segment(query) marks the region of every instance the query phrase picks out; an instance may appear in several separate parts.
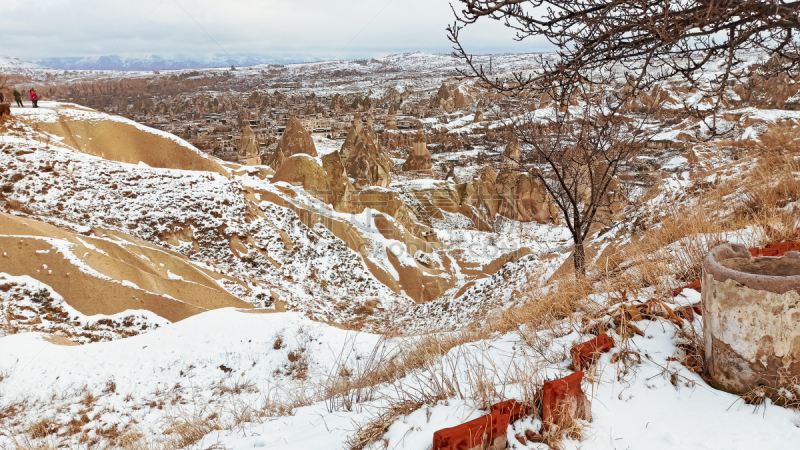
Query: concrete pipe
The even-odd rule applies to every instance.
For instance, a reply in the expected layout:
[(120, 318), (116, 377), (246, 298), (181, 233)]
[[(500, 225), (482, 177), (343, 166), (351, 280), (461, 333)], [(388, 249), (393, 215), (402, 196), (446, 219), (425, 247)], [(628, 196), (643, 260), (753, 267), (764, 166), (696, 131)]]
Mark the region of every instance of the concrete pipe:
[(753, 257), (744, 246), (733, 244), (726, 244), (715, 248), (708, 254), (703, 263), (702, 297), (706, 370), (719, 387), (730, 392), (741, 394), (759, 386), (765, 386), (775, 389), (796, 384), (800, 379), (800, 252), (790, 252), (782, 257)]

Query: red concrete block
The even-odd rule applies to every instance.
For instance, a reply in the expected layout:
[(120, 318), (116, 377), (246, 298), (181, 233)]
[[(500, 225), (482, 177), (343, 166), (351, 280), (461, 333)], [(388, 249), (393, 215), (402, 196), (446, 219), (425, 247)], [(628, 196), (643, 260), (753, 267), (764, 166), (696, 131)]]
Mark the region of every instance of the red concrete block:
[(701, 280), (697, 280), (687, 285), (674, 290), (673, 293), (673, 297), (680, 295), (683, 290), (688, 289), (693, 289), (699, 292), (701, 292), (701, 284), (702, 284)]
[(557, 427), (576, 419), (591, 421), (591, 404), (582, 389), (581, 382), (584, 376), (584, 372), (576, 372), (564, 378), (548, 382), (544, 384), (542, 396), (542, 410), (543, 430), (550, 430), (555, 426)]
[(800, 251), (800, 242), (790, 241), (771, 245), (764, 248), (754, 248), (750, 249), (750, 252), (753, 257), (761, 257), (765, 256), (774, 257), (778, 257), (783, 256), (790, 251)]
[(691, 322), (694, 320), (694, 314), (702, 316), (702, 309), (701, 304), (697, 303), (699, 304), (690, 305), (679, 308), (675, 312), (688, 321)]
[(526, 405), (515, 400), (509, 400), (493, 405), (492, 408), (492, 412), (497, 411), (501, 414), (505, 414), (509, 415), (509, 423), (513, 423), (531, 414), (530, 408)]
[(506, 449), (508, 444), (507, 437), (507, 430), (510, 418), (509, 414), (501, 414), (499, 410), (492, 413), (458, 426), (438, 431), (434, 433), (432, 450), (499, 450)]
[(570, 352), (572, 357), (575, 370), (580, 371), (584, 370), (592, 364), (601, 353), (605, 353), (611, 350), (615, 346), (613, 339), (606, 334), (602, 334), (597, 337), (587, 342), (574, 346)]

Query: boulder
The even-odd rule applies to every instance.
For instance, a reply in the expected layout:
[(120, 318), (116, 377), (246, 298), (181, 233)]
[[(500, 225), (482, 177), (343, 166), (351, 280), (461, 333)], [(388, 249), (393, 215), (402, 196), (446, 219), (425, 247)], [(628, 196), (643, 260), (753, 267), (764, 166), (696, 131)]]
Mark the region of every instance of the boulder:
[(432, 157), (427, 148), (427, 142), (423, 127), (421, 124), (414, 139), (411, 153), (405, 162), (402, 166), (402, 169), (407, 172), (415, 172), (428, 175), (433, 175), (432, 167), (433, 169)]
[(280, 140), (277, 147), (274, 152), (267, 157), (265, 163), (277, 171), (288, 157), (299, 154), (305, 154), (316, 158), (317, 152), (312, 137), (303, 127), (299, 120), (294, 116), (292, 116), (283, 135)]

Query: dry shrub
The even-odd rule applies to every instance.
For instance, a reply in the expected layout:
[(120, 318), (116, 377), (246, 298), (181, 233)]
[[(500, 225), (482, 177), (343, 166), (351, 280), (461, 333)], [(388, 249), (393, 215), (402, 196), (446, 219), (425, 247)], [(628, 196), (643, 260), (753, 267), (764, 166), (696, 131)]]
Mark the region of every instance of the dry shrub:
[(51, 419), (46, 418), (35, 423), (28, 427), (27, 432), (31, 438), (36, 439), (40, 439), (55, 433), (58, 431), (58, 425)]
[(565, 448), (565, 440), (581, 441), (583, 432), (589, 426), (586, 421), (574, 419), (570, 414), (559, 414), (556, 423), (550, 425), (550, 429), (543, 434), (543, 441), (550, 449), (559, 450)]
[(172, 448), (183, 448), (194, 444), (213, 431), (222, 429), (219, 422), (216, 414), (205, 416), (200, 412), (193, 414), (180, 414), (176, 417), (170, 418), (170, 427), (163, 433), (170, 437), (170, 441)]
[(24, 443), (19, 443), (15, 445), (15, 450), (57, 450), (56, 446), (49, 443), (33, 443), (28, 442)]
[(393, 401), (389, 406), (385, 408), (381, 414), (356, 430), (355, 434), (349, 437), (346, 443), (348, 450), (362, 450), (373, 443), (379, 441), (386, 433), (391, 425), (395, 422), (397, 418), (403, 415), (407, 415), (421, 408), (426, 403), (412, 400), (401, 400), (399, 401)]
[(521, 293), (525, 301), (520, 306), (503, 311), (498, 316), (492, 317), (487, 325), (490, 332), (498, 332), (505, 333), (518, 330), (520, 325), (524, 324), (534, 329), (539, 328), (568, 317), (583, 307), (583, 302), (589, 294), (594, 292), (593, 282), (587, 278), (576, 279), (568, 277), (561, 280), (554, 280), (553, 285), (548, 289), (534, 289)]

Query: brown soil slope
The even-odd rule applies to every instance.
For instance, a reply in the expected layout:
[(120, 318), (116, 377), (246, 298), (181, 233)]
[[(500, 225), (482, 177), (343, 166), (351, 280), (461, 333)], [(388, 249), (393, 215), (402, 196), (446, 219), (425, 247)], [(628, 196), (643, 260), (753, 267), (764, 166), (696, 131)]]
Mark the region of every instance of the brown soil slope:
[(36, 126), (48, 133), (64, 138), (63, 143), (81, 152), (109, 160), (135, 164), (142, 162), (152, 167), (161, 168), (217, 172), (228, 177), (227, 171), (212, 159), (204, 157), (199, 151), (195, 151), (163, 136), (145, 131), (133, 125), (113, 120), (73, 120), (64, 114), (59, 114), (59, 121), (55, 123), (37, 122)]
[[(69, 305), (86, 315), (104, 314), (111, 315), (132, 309), (149, 310), (171, 321), (178, 321), (207, 310), (226, 307), (251, 308), (249, 304), (224, 291), (215, 281), (223, 276), (191, 265), (178, 255), (141, 242), (132, 237), (113, 241), (74, 234), (32, 219), (0, 213), (0, 271), (16, 276), (27, 275), (50, 286), (63, 297)], [(102, 235), (102, 230), (95, 230), (95, 234)]]

